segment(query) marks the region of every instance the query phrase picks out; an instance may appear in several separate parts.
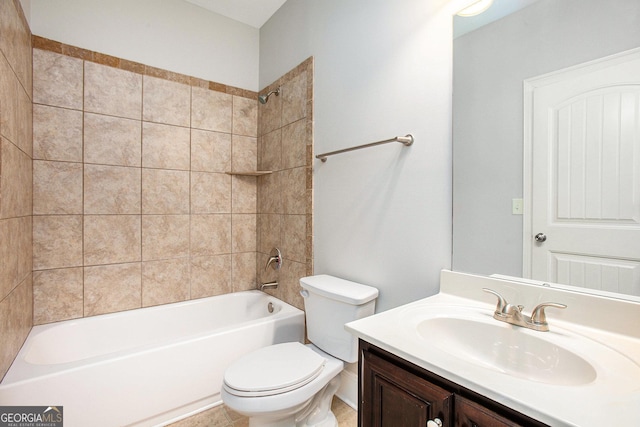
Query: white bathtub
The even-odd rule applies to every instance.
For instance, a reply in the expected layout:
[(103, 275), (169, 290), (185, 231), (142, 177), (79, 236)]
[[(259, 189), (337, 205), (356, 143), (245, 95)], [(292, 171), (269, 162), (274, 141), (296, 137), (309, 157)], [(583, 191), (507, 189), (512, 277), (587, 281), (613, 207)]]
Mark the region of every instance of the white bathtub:
[[(178, 303), (55, 323), (34, 327), (0, 386), (0, 405), (39, 406), (63, 406), (65, 427), (103, 426), (107, 427), (162, 425), (221, 403), (220, 393), (224, 369), (242, 354), (270, 344), (291, 341), (302, 341), (304, 337), (304, 312), (260, 291), (248, 291)], [(268, 303), (273, 303), (273, 314), (268, 311)]]

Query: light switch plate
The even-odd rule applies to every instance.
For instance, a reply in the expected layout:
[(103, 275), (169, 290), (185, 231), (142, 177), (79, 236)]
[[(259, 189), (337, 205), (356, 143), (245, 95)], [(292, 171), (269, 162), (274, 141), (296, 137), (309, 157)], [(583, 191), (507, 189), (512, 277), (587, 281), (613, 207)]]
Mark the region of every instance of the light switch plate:
[(523, 215), (523, 199), (512, 199), (512, 214), (517, 215)]

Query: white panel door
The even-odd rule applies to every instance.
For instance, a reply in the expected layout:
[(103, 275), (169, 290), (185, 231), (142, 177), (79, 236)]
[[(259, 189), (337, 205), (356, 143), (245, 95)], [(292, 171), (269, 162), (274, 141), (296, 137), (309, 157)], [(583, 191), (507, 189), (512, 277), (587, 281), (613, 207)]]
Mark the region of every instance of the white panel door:
[(530, 278), (640, 296), (640, 50), (549, 75), (533, 83), (530, 96), (531, 120), (525, 127), (531, 136), (530, 218), (529, 235), (525, 235), (525, 245), (529, 244)]

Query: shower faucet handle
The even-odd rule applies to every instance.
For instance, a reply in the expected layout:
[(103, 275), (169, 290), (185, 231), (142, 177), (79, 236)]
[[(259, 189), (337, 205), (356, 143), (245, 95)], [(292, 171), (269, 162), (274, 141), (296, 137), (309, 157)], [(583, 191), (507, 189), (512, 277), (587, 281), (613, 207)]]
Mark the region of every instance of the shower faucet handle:
[(279, 270), (282, 266), (283, 261), (281, 253), (279, 249), (277, 248), (273, 248), (270, 253), (270, 256), (265, 266), (265, 270), (267, 270), (270, 266), (275, 270)]

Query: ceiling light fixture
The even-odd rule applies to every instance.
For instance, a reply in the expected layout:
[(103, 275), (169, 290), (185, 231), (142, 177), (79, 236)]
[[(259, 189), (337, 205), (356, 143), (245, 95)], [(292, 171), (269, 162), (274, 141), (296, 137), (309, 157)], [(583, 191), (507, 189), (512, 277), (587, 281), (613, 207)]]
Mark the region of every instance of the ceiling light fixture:
[(494, 0), (479, 0), (457, 13), (458, 16), (467, 17), (474, 16), (479, 14), (487, 10), (492, 4)]

